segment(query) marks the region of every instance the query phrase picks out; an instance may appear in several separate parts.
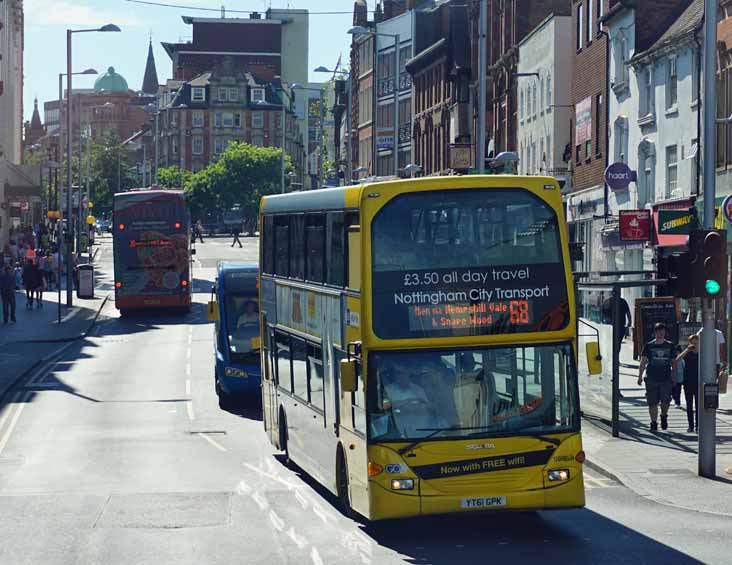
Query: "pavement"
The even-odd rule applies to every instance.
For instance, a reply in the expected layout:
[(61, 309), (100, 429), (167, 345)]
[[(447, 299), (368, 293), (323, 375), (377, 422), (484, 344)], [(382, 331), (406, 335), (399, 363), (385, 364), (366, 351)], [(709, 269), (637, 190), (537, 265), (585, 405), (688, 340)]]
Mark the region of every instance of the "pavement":
[(43, 295), (42, 308), (27, 309), (25, 292), (21, 290), (16, 292), (16, 323), (0, 324), (0, 401), (11, 388), (27, 374), (64, 350), (76, 340), (80, 339), (91, 330), (112, 290), (111, 237), (107, 237), (97, 241), (95, 260), (97, 267), (95, 274), (95, 297), (91, 299), (79, 299), (75, 291), (73, 297), (73, 305), (70, 309), (66, 305), (66, 289), (62, 284), (60, 313), (57, 291), (46, 291)]
[(681, 407), (672, 404), (669, 410), (669, 430), (652, 433), (649, 429), (650, 420), (645, 399), (645, 389), (637, 386), (638, 363), (632, 359), (632, 343), (627, 339), (623, 345), (621, 355), (620, 384), (622, 396), (620, 403), (620, 438), (613, 438), (608, 423), (597, 418), (585, 417), (583, 424), (583, 444), (587, 459), (586, 465), (621, 483), (643, 497), (667, 505), (713, 514), (732, 516), (732, 473), (725, 472), (732, 469), (732, 387), (728, 394), (720, 396), (720, 404), (716, 420), (717, 441), (716, 445), (717, 479), (709, 479), (698, 476), (698, 437), (696, 432), (688, 433), (685, 400), (682, 392)]

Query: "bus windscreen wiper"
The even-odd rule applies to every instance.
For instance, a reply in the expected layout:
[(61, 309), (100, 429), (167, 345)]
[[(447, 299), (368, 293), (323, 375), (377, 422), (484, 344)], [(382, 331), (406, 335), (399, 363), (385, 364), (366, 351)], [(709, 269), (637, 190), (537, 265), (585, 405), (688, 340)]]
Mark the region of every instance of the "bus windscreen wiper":
[[(561, 440), (543, 435), (527, 433), (517, 433), (514, 431), (504, 431), (495, 435), (499, 436), (512, 437), (529, 437), (538, 439), (557, 446), (561, 445)], [(474, 437), (477, 433), (471, 435), (467, 437)], [(482, 428), (487, 428), (491, 426), (485, 426)]]
[(398, 454), (402, 455), (411, 450), (418, 445), (436, 436), (440, 433), (446, 431), (459, 431), (477, 429), (480, 428), (470, 427), (451, 426), (446, 428), (419, 428), (415, 431), (431, 431), (431, 433), (424, 437), (414, 441), (405, 447), (398, 449)]

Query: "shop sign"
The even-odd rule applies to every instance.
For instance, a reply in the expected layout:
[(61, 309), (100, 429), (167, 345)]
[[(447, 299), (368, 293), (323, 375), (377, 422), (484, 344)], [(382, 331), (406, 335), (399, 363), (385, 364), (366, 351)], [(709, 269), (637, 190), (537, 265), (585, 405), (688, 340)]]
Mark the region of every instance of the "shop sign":
[(651, 215), (649, 210), (620, 210), (619, 217), (620, 241), (649, 241), (651, 234)]
[(658, 211), (658, 223), (657, 230), (659, 235), (689, 235), (696, 218), (688, 209), (678, 210), (666, 210), (662, 209)]
[(724, 198), (721, 208), (722, 213), (727, 222), (732, 223), (732, 194), (731, 194)]
[(606, 168), (604, 176), (606, 184), (614, 191), (626, 190), (631, 182), (637, 182), (637, 173), (629, 168), (628, 165), (622, 162), (617, 162), (610, 165)]

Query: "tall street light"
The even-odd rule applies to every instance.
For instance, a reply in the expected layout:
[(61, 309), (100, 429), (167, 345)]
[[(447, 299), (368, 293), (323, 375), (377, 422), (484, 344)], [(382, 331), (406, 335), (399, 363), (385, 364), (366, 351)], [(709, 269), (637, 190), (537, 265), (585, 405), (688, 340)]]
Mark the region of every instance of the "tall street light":
[[(291, 90), (300, 90), (319, 93), (320, 116), (319, 133), (319, 151), (320, 153), (318, 175), (318, 188), (323, 188), (324, 146), (324, 95), (325, 91), (324, 89), (308, 87), (296, 83), (291, 85)], [(309, 110), (307, 115), (309, 120)]]
[(346, 145), (348, 153), (346, 163), (346, 184), (349, 185), (352, 183), (352, 117), (352, 87), (353, 89), (352, 75), (350, 72), (342, 70), (330, 70), (324, 66), (318, 66), (313, 72), (326, 73), (334, 75), (338, 74), (342, 77), (347, 77), (348, 82), (347, 87), (347, 105), (346, 109), (347, 123)]
[[(57, 219), (57, 227), (58, 265), (59, 280), (57, 285), (58, 289), (58, 318), (60, 324), (61, 316), (61, 287), (60, 280), (61, 268), (64, 256), (63, 249), (68, 246), (64, 240), (62, 216)], [(63, 124), (61, 122), (61, 108), (63, 100), (63, 78), (68, 73), (59, 73), (58, 78), (59, 122), (59, 142), (56, 148), (56, 162), (61, 163), (61, 152)], [(71, 74), (76, 75), (97, 75), (98, 71), (93, 68), (88, 68), (83, 71)], [(67, 88), (67, 113), (69, 113), (72, 99), (70, 88)], [(71, 216), (70, 208), (67, 208), (66, 214), (67, 226), (69, 230)], [(56, 190), (56, 204), (59, 209), (61, 204), (58, 201), (58, 184)], [(71, 138), (72, 134), (69, 130), (66, 135)], [(72, 163), (68, 162), (67, 165), (70, 169)], [(63, 183), (63, 176), (61, 175), (61, 183)], [(70, 261), (67, 265), (67, 271), (69, 268)], [(70, 192), (70, 187), (66, 192)], [(59, 178), (57, 172), (57, 179)]]
[[(355, 37), (361, 36), (388, 37), (394, 39), (395, 53), (394, 86), (394, 136), (393, 145), (394, 167), (394, 176), (399, 177), (399, 160), (398, 156), (399, 134), (399, 95), (400, 89), (399, 85), (400, 73), (400, 35), (372, 31), (360, 26), (356, 26), (349, 29), (348, 33)], [(378, 46), (375, 53), (378, 59)], [(378, 88), (378, 76), (377, 78), (377, 90)], [(379, 132), (375, 132), (375, 136)]]
[[(71, 165), (72, 155), (72, 112), (71, 103), (72, 81), (73, 72), (72, 69), (72, 38), (74, 33), (101, 32), (121, 32), (120, 28), (113, 24), (107, 24), (98, 28), (75, 30), (68, 29), (66, 33), (67, 45), (67, 92), (68, 96), (67, 113), (67, 160), (68, 164), (67, 173), (67, 212), (71, 217), (72, 205), (71, 191), (72, 183), (72, 169)], [(66, 253), (67, 267), (67, 307), (73, 306), (73, 281), (71, 248), (67, 245)], [(69, 218), (67, 221), (67, 230), (72, 230), (72, 223)], [(70, 240), (73, 241), (73, 232), (70, 232), (71, 237)]]

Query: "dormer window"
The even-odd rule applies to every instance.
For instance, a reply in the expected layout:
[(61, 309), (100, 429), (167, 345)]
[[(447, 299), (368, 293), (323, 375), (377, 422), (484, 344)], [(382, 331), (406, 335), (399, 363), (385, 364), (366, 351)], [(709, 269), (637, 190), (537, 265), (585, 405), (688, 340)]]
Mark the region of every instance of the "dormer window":
[(251, 101), (254, 102), (265, 101), (265, 92), (264, 88), (252, 88), (251, 91)]
[(205, 88), (201, 87), (192, 87), (191, 92), (191, 100), (194, 102), (205, 102)]

